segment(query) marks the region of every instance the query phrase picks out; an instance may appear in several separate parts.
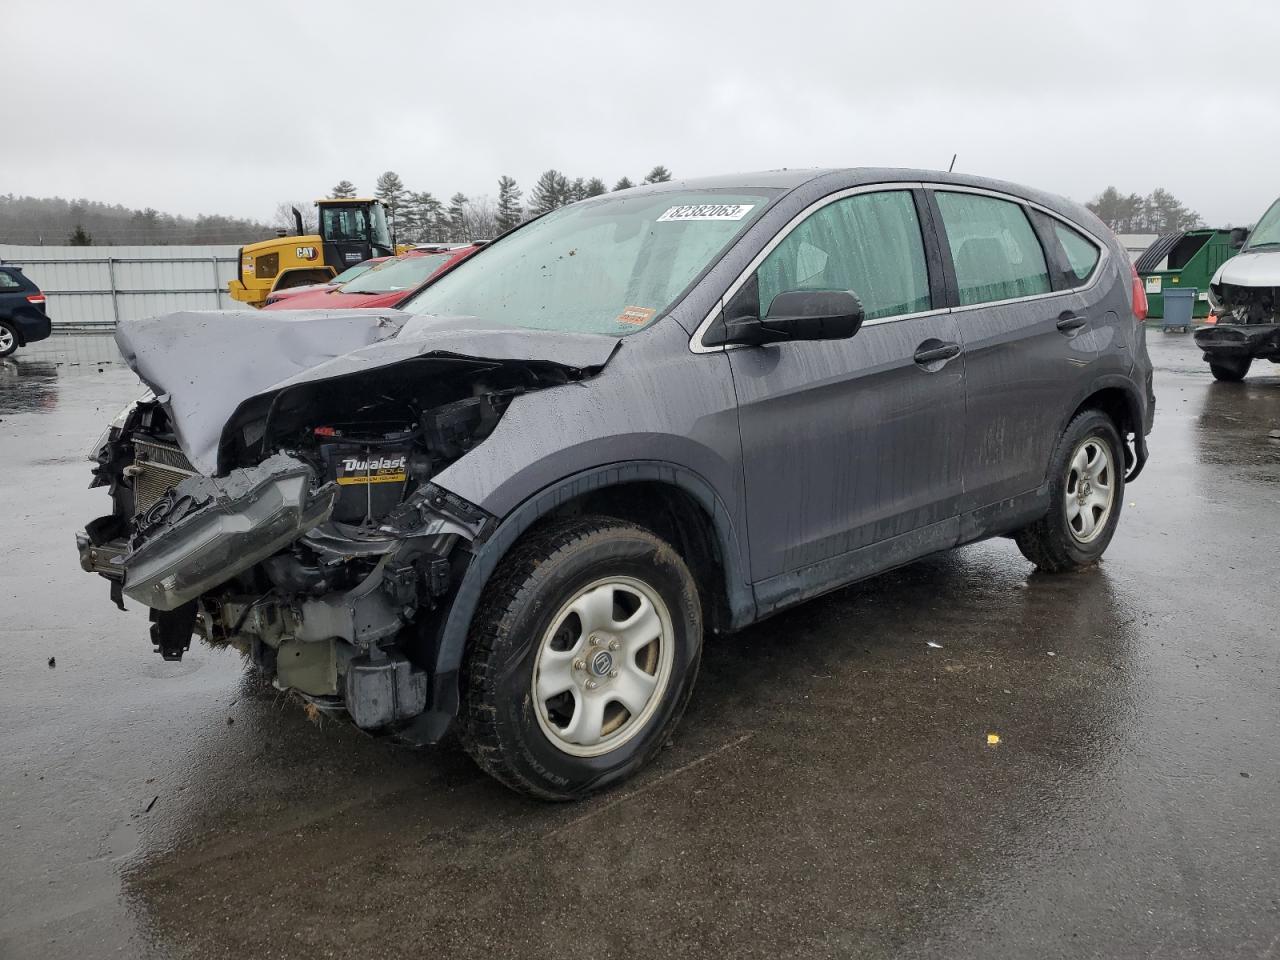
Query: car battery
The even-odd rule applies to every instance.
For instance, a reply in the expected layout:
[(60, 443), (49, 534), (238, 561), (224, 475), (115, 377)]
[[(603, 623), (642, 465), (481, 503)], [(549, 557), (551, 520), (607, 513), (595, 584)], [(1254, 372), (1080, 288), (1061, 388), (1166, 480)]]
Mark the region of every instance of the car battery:
[(377, 521), (391, 511), (404, 497), (409, 476), (409, 459), (413, 448), (407, 443), (339, 443), (324, 444), (321, 450), (326, 464), (328, 477), (339, 485), (339, 492), (332, 515), (333, 520), (353, 524)]

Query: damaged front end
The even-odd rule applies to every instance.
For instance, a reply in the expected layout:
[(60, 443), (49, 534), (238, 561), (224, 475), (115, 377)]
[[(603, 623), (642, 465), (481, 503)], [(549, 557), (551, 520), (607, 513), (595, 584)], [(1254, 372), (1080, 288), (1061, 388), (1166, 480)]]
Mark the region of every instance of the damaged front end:
[(108, 488), (114, 508), (76, 536), (82, 567), (109, 580), (112, 598), (123, 608), (125, 597), (151, 608), (151, 642), (165, 660), (180, 660), (194, 636), (240, 649), (281, 688), (297, 691), (323, 707), (344, 708), (357, 725), (368, 730), (395, 729), (429, 708), (435, 639), (454, 587), (495, 520), (431, 480), (489, 435), (511, 402), (523, 393), (580, 379), (591, 372), (556, 362), (430, 355), (407, 358), (331, 378), (299, 379), (241, 402), (222, 432), (213, 475), (197, 469), (184, 451), (169, 394), (143, 398), (113, 423), (94, 452), (94, 485)]
[(1266, 359), (1280, 362), (1280, 253), (1268, 252), (1243, 255), (1225, 264), (1209, 287), (1208, 300), (1216, 322), (1197, 331), (1195, 337), (1196, 344), (1210, 361), (1246, 362), (1255, 359)]

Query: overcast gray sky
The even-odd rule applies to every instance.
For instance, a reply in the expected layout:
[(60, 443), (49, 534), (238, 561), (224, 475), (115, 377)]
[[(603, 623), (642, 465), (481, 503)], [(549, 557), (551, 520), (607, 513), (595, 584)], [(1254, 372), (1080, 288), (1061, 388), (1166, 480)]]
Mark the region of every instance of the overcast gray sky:
[(192, 215), (204, 211), (269, 219), (278, 201), (318, 197), (344, 176), (368, 194), (378, 173), (393, 168), (412, 189), (493, 195), (499, 174), (512, 174), (526, 193), (541, 170), (554, 166), (570, 176), (639, 179), (656, 162), (684, 177), (776, 167), (892, 165), (944, 168), (958, 152), (957, 169), (1019, 181), (1086, 201), (1110, 183), (1129, 193), (1165, 186), (1212, 223), (1253, 221), (1280, 191), (1280, 4), (1271, 0), (987, 2), (667, 2), (327, 2), (132, 2), (128, 0), (4, 0), (0, 80), (5, 112), (0, 193), (75, 196)]

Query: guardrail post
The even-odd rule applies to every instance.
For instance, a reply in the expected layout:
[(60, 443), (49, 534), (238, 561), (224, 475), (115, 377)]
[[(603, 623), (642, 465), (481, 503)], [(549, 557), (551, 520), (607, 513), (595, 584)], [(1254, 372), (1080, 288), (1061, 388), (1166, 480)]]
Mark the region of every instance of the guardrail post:
[(222, 309), (222, 292), (218, 269), (218, 259), (216, 254), (210, 257), (213, 273), (213, 289), (215, 297), (215, 309)]
[(110, 289), (112, 305), (112, 310), (114, 323), (118, 324), (120, 319), (118, 301), (116, 280), (114, 268), (115, 257), (108, 257), (107, 261), (110, 285)]

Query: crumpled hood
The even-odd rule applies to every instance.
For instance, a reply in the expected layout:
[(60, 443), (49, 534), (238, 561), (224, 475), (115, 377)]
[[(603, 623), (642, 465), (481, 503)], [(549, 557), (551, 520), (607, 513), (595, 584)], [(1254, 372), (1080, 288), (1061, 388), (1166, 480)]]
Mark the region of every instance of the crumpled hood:
[(1216, 285), (1222, 283), (1244, 287), (1280, 287), (1280, 249), (1267, 249), (1251, 253), (1247, 252), (1238, 255), (1225, 262), (1219, 269), (1211, 282)]
[(488, 324), (475, 318), (418, 316), (391, 309), (184, 312), (119, 323), (115, 335), (122, 357), (165, 406), (181, 448), (196, 469), (208, 475), (216, 473), (219, 443), (225, 423), (246, 400), (301, 383), (328, 379), (426, 356), (506, 361), (539, 361), (579, 370), (604, 367), (619, 344), (619, 337), (528, 329)]

